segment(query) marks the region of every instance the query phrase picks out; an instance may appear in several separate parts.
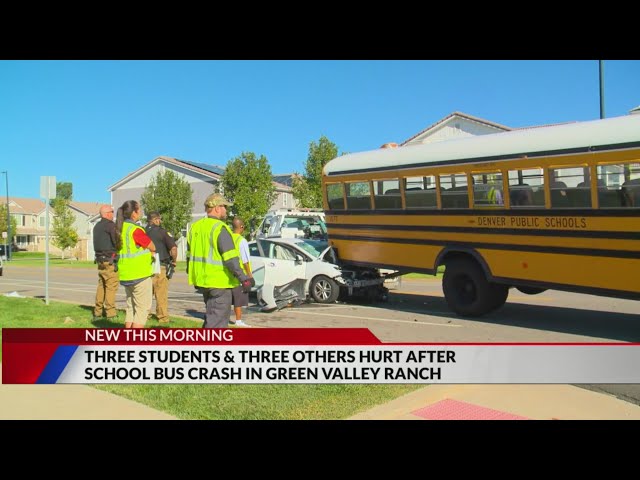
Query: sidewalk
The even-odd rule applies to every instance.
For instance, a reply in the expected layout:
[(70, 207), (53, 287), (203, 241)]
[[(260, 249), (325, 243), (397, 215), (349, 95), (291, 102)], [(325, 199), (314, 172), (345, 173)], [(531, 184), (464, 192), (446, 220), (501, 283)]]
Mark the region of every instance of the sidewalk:
[[(107, 392), (101, 391), (86, 385), (0, 385), (0, 420), (153, 420), (170, 420), (176, 418), (167, 414)], [(0, 383), (2, 374), (0, 368)]]
[[(569, 385), (428, 385), (416, 391), (353, 416), (350, 420), (535, 420), (594, 420), (615, 419), (640, 420), (640, 407), (620, 400), (612, 396)], [(0, 420), (171, 420), (175, 417), (143, 405), (85, 385), (0, 385)]]
[(612, 420), (617, 419), (640, 420), (640, 406), (625, 402), (612, 396), (569, 385), (431, 385), (349, 418), (355, 420), (517, 420)]

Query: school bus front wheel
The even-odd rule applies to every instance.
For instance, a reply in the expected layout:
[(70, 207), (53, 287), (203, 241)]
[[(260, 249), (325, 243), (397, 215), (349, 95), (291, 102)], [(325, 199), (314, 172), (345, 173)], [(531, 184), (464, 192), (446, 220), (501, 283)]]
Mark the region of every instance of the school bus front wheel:
[(502, 306), (506, 301), (508, 294), (508, 286), (489, 282), (479, 264), (472, 259), (458, 258), (448, 262), (444, 273), (442, 285), (446, 302), (453, 311), (460, 315), (473, 317), (486, 314)]

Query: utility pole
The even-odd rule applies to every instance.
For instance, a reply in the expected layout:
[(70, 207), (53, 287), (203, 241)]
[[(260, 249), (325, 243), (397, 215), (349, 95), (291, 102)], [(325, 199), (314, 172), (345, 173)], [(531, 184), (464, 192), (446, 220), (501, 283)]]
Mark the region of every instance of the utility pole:
[(600, 95), (600, 119), (605, 119), (604, 94), (604, 60), (599, 60), (599, 73)]
[(5, 174), (6, 182), (6, 197), (7, 219), (7, 238), (6, 251), (7, 261), (11, 260), (12, 235), (11, 228), (11, 222), (9, 202), (8, 177), (8, 171), (4, 171), (1, 173)]

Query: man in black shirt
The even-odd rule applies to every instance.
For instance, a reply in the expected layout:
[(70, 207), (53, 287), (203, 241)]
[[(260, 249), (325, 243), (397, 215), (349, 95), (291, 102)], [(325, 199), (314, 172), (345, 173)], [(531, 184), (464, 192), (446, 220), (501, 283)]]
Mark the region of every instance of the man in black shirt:
[(113, 319), (117, 318), (116, 301), (116, 295), (119, 285), (119, 276), (117, 272), (117, 259), (116, 254), (120, 249), (121, 240), (116, 231), (116, 226), (113, 220), (114, 214), (113, 208), (107, 204), (100, 207), (100, 220), (93, 228), (93, 243), (95, 254), (95, 262), (98, 266), (98, 283), (94, 311), (94, 321), (106, 315), (107, 319)]
[(152, 279), (153, 285), (153, 290), (156, 301), (156, 316), (160, 324), (169, 323), (168, 302), (168, 290), (169, 280), (167, 276), (167, 267), (170, 263), (174, 268), (177, 260), (177, 246), (171, 234), (161, 227), (161, 215), (157, 212), (151, 212), (148, 216), (148, 225), (146, 228), (146, 233), (152, 240), (157, 250), (157, 254), (160, 261), (160, 273), (154, 274)]

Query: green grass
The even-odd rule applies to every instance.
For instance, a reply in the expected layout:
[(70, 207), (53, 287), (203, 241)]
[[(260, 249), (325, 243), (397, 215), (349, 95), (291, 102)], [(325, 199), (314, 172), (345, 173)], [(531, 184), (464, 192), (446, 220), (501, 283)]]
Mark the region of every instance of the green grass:
[(439, 278), (443, 275), (445, 267), (444, 266), (440, 266), (437, 268), (437, 272), (435, 276), (430, 274), (415, 273), (411, 273), (403, 275), (402, 278), (413, 279), (429, 278), (427, 279)]
[[(45, 260), (46, 260), (44, 252), (15, 252), (12, 256), (12, 260), (6, 264), (8, 265), (15, 266), (44, 266)], [(93, 261), (80, 261), (70, 258), (63, 259), (59, 256), (55, 255), (49, 255), (49, 265), (59, 267), (84, 268), (94, 268), (96, 267)]]
[(326, 420), (346, 418), (420, 388), (421, 385), (313, 385), (260, 384), (262, 385), (98, 385), (94, 387), (153, 407), (182, 419), (235, 420)]
[[(93, 388), (109, 392), (165, 412), (181, 419), (242, 419), (287, 420), (310, 419), (326, 420), (347, 418), (355, 414), (391, 400), (422, 387), (424, 385), (357, 385), (297, 384), (223, 385), (200, 384), (196, 385), (167, 384), (159, 385), (92, 385)], [(0, 296), (0, 325), (4, 328), (69, 328), (118, 327), (123, 325), (124, 311), (119, 311), (119, 319), (113, 322), (102, 320), (97, 324), (93, 324), (93, 307), (52, 301), (47, 307), (39, 298), (13, 298)], [(173, 317), (171, 327), (199, 327), (202, 322)], [(147, 321), (147, 327), (158, 327), (157, 320)], [(3, 355), (0, 349), (0, 362)]]
[[(5, 266), (44, 266), (45, 260), (45, 253), (41, 252), (17, 252), (13, 254), (12, 261), (5, 263)], [(96, 264), (92, 261), (83, 261), (71, 259), (62, 259), (58, 256), (49, 255), (49, 265), (57, 267), (82, 268), (87, 269), (97, 269)], [(186, 261), (177, 261), (176, 271), (181, 272), (186, 272)]]

